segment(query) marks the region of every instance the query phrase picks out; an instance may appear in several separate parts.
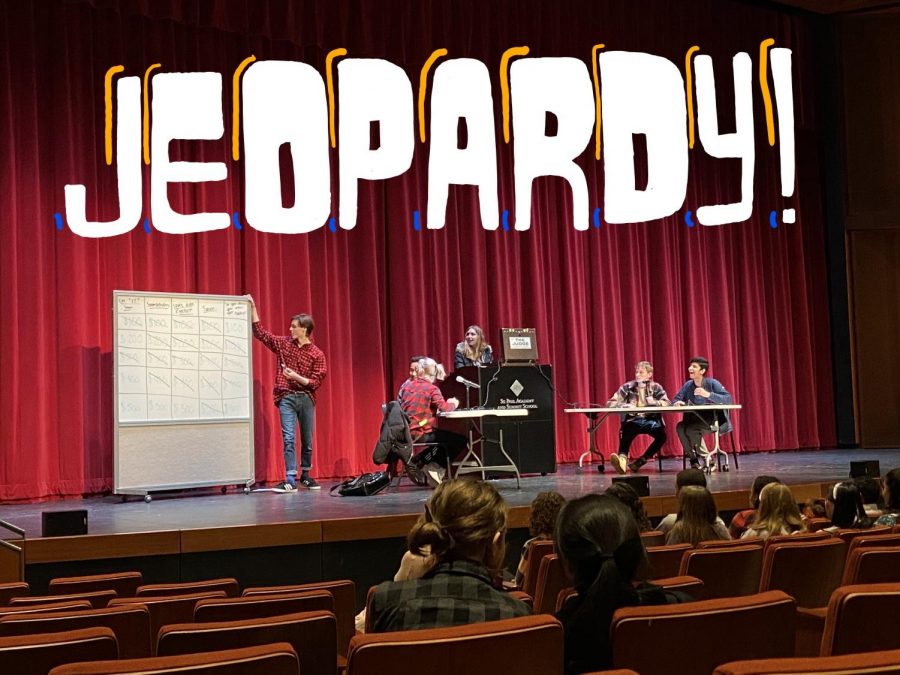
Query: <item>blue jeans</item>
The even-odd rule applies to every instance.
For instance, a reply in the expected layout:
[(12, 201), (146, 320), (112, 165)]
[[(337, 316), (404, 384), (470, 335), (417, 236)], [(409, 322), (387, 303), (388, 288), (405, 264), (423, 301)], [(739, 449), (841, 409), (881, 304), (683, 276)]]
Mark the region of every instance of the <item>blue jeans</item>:
[(278, 403), (283, 441), (283, 447), (286, 475), (293, 476), (297, 475), (296, 454), (295, 450), (296, 424), (300, 425), (301, 451), (301, 468), (304, 473), (312, 469), (312, 443), (314, 424), (314, 406), (310, 397), (304, 393), (292, 393), (283, 397)]

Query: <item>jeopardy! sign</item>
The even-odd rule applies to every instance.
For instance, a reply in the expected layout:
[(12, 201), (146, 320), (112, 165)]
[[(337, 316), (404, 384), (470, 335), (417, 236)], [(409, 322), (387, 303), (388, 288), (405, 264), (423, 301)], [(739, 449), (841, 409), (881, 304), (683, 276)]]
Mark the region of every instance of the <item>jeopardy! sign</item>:
[[(308, 233), (334, 221), (347, 230), (356, 227), (359, 180), (381, 180), (402, 175), (411, 167), (416, 141), (428, 144), (426, 227), (444, 228), (449, 185), (476, 186), (482, 227), (492, 231), (499, 226), (497, 144), (512, 144), (516, 230), (530, 229), (532, 181), (541, 176), (564, 178), (573, 193), (572, 226), (588, 230), (590, 210), (586, 177), (576, 161), (592, 143), (595, 160), (604, 162), (603, 219), (609, 223), (635, 223), (667, 217), (683, 208), (688, 184), (688, 157), (696, 142), (712, 157), (741, 159), (740, 200), (734, 203), (701, 205), (695, 212), (700, 225), (718, 225), (746, 221), (752, 216), (755, 158), (753, 92), (762, 97), (769, 145), (775, 146), (776, 110), (782, 195), (791, 198), (794, 188), (794, 127), (791, 52), (766, 39), (759, 45), (757, 69), (746, 51), (732, 57), (735, 120), (728, 122), (733, 132), (719, 133), (712, 59), (691, 46), (681, 64), (644, 52), (607, 51), (595, 44), (589, 63), (572, 57), (528, 58), (528, 47), (509, 48), (500, 59), (500, 120), (487, 64), (476, 59), (447, 57), (446, 50), (436, 50), (421, 68), (417, 90), (404, 70), (383, 59), (345, 58), (346, 49), (334, 49), (326, 59), (325, 75), (303, 62), (245, 60), (231, 76), (231, 108), (223, 107), (223, 75), (216, 72), (160, 72), (160, 64), (153, 64), (141, 75), (123, 75), (119, 65), (106, 72), (106, 161), (117, 169), (119, 218), (108, 222), (87, 221), (85, 185), (65, 185), (65, 218), (72, 232), (84, 237), (109, 237), (129, 232), (140, 222), (147, 196), (152, 226), (165, 233), (186, 234), (229, 228), (232, 219), (227, 212), (177, 213), (168, 202), (168, 184), (227, 181), (231, 172), (243, 171), (245, 223), (259, 231), (287, 234)], [(232, 115), (232, 163), (172, 161), (168, 152), (172, 141), (223, 139), (225, 114)], [(283, 205), (279, 150), (287, 143), (293, 163), (294, 205)], [(634, 161), (634, 135), (646, 138), (647, 183), (636, 188)], [(338, 213), (332, 215), (331, 148), (337, 149)], [(144, 195), (142, 162), (150, 168), (149, 195)], [(460, 148), (458, 129), (464, 122), (468, 141)], [(795, 222), (794, 209), (783, 210), (783, 222)], [(373, 143), (370, 131), (377, 123), (378, 143)], [(548, 117), (555, 117), (555, 128), (548, 131)]]

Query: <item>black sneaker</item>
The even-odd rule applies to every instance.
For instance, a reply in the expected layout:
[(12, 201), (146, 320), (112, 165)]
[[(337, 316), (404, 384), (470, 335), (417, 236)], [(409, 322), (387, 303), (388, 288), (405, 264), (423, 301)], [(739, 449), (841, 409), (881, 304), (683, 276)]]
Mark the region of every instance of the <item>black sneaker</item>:
[(280, 493), (295, 493), (296, 489), (295, 485), (287, 481), (283, 481), (274, 487), (273, 491)]
[(637, 473), (646, 462), (640, 458), (628, 463), (628, 469), (633, 473)]
[(307, 475), (302, 477), (298, 483), (311, 490), (317, 490), (322, 488), (315, 479)]

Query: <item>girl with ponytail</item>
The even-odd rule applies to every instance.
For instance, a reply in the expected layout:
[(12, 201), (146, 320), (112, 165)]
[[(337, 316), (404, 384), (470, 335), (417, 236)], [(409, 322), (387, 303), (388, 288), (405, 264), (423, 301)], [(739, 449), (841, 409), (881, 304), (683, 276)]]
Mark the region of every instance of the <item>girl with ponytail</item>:
[(565, 673), (580, 673), (611, 668), (612, 655), (609, 632), (613, 614), (620, 607), (644, 604), (664, 604), (671, 601), (678, 601), (678, 597), (670, 597), (658, 587), (640, 581), (646, 577), (647, 559), (637, 523), (628, 507), (610, 495), (590, 494), (566, 503), (560, 512), (556, 527), (556, 547), (563, 564), (573, 579), (577, 595), (569, 600), (557, 614), (565, 629)]
[(451, 480), (438, 485), (407, 538), (408, 552), (415, 556), (430, 556), (433, 567), (421, 566), (425, 572), (422, 578), (383, 583), (376, 587), (370, 602), (369, 617), (371, 632), (378, 632), (443, 627), (523, 616), (530, 613), (530, 608), (522, 602), (493, 587), (492, 581), (504, 564), (508, 507), (494, 487), (486, 482)]

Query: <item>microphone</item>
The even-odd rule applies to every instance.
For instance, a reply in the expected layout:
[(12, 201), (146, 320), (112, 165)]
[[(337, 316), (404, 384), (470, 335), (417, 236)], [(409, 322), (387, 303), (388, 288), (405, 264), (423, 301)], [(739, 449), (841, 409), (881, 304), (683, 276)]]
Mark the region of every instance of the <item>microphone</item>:
[(480, 385), (465, 378), (461, 376), (457, 376), (456, 379), (457, 382), (462, 384), (468, 388), (480, 389)]

